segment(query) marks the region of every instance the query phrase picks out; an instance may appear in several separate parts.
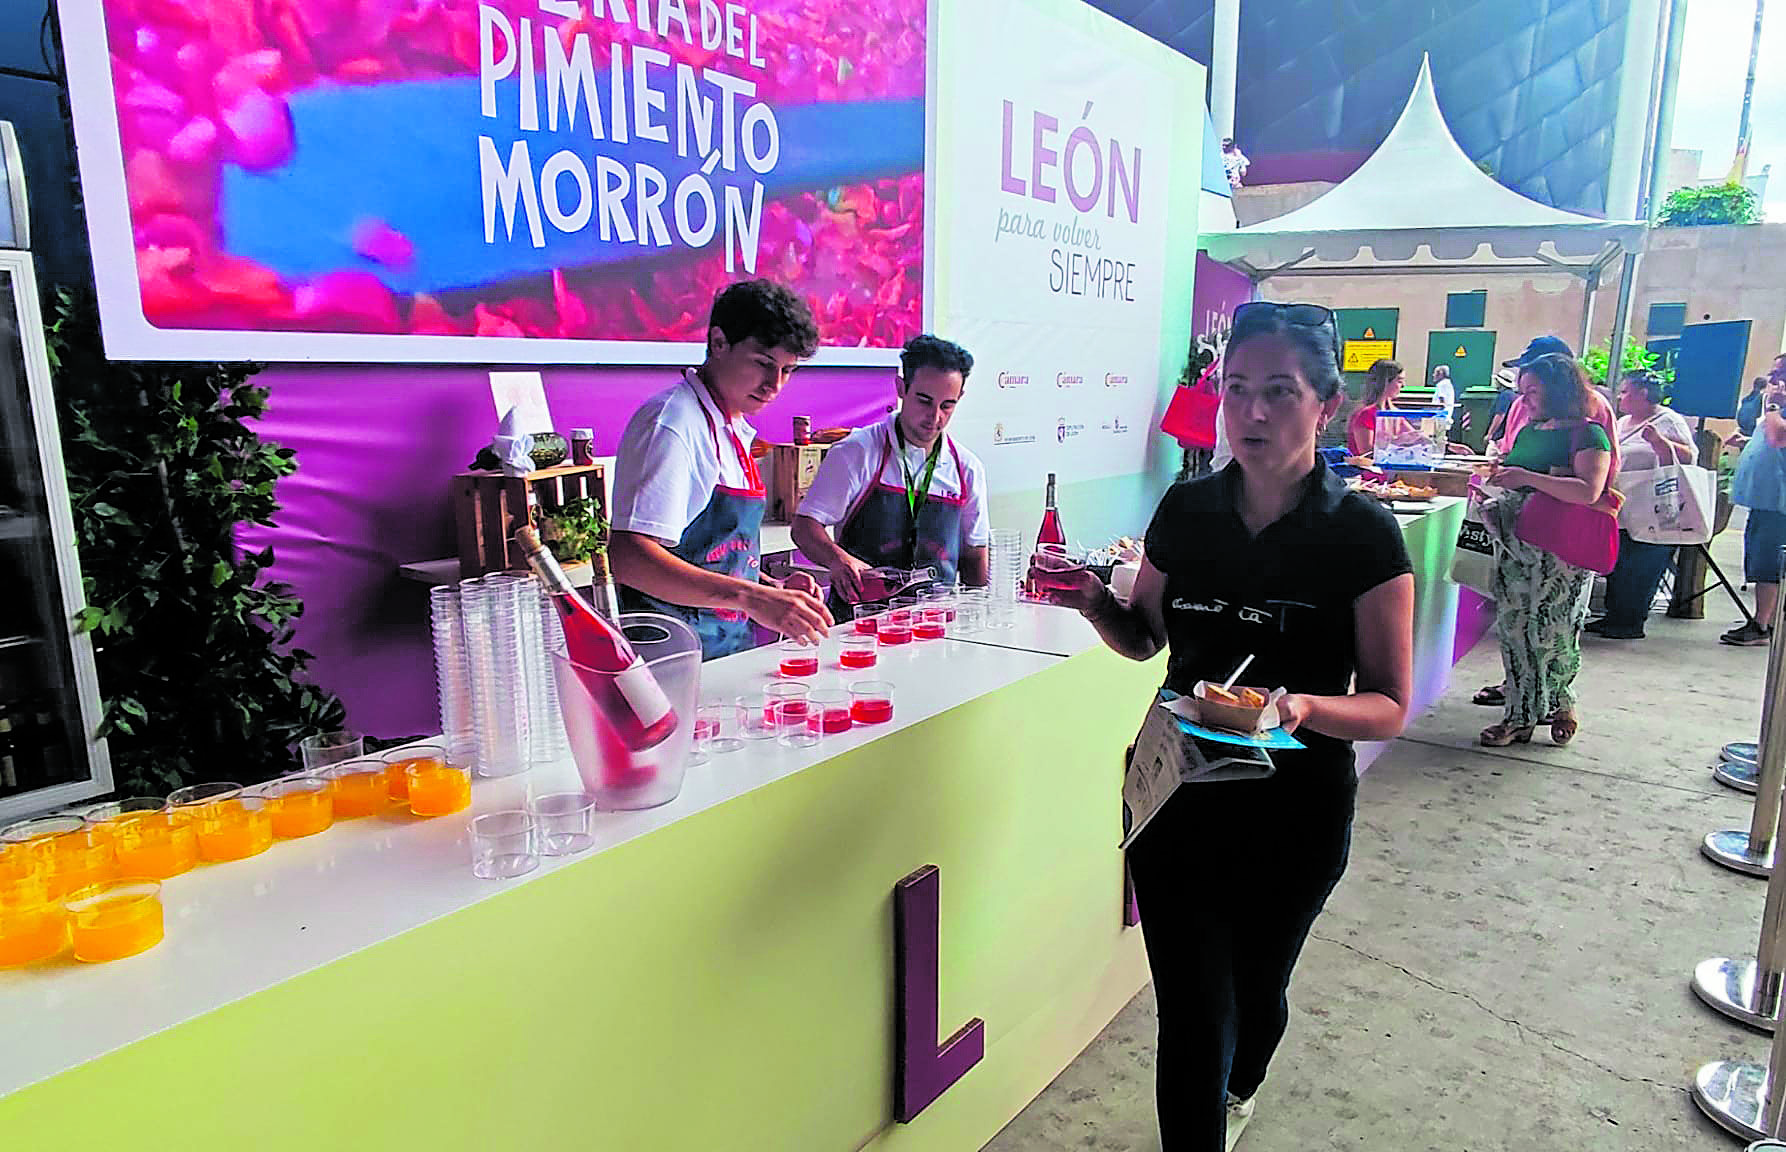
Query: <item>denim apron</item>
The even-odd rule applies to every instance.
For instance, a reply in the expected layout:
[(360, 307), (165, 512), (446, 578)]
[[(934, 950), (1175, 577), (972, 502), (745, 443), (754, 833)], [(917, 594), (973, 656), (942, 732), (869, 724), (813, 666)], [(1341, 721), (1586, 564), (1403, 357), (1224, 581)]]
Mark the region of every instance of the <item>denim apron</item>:
[[(765, 490), (756, 462), (728, 423), (726, 430), (741, 462), (747, 487), (736, 489), (717, 483), (706, 505), (685, 530), (670, 554), (696, 567), (752, 583), (759, 580), (760, 529), (765, 510)], [(621, 588), (621, 601), (626, 612), (660, 612), (686, 621), (700, 640), (704, 661), (755, 648), (753, 624), (743, 612), (732, 609), (695, 608), (671, 604), (631, 588)], [(717, 459), (720, 453), (718, 431), (712, 416), (703, 404)], [(704, 387), (698, 380), (690, 380), (690, 387)]]
[[(935, 568), (940, 584), (956, 583), (960, 560), (962, 519), (968, 496), (968, 476), (952, 440), (944, 436), (961, 484), (962, 496), (948, 497), (930, 491), (926, 482), (917, 511), (913, 512), (909, 488), (888, 485), (881, 479), (893, 451), (896, 435), (892, 424), (868, 487), (838, 529), (837, 542), (842, 549), (873, 567), (891, 566), (902, 569)], [(832, 591), (827, 601), (834, 618), (841, 622), (853, 618), (853, 607)]]

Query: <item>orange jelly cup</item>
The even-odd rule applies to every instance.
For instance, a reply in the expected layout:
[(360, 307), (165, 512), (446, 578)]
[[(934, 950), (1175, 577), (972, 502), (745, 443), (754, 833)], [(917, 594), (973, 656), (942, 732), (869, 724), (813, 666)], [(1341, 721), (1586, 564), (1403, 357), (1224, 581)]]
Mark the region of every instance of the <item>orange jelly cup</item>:
[(120, 876), (129, 879), (165, 879), (190, 871), (200, 861), (196, 829), (189, 813), (173, 811), (137, 814), (121, 820), (114, 833), (114, 844)]
[(95, 963), (113, 961), (141, 953), (158, 944), (164, 937), (164, 922), (159, 883), (152, 881), (124, 881), (86, 889), (65, 901), (75, 959)]
[(361, 759), (330, 766), (326, 773), (332, 790), (334, 815), (338, 821), (381, 813), (391, 802), (390, 779), (385, 765), (381, 761)]
[(0, 968), (18, 967), (48, 960), (60, 954), (68, 944), (67, 916), (60, 902), (50, 896), (48, 882), (41, 873), (17, 879), (0, 881)]
[(438, 762), (424, 762), (420, 765), (412, 764), (407, 770), (408, 782), (407, 797), (411, 812), (418, 817), (433, 817), (451, 814), (469, 807), (471, 796), (470, 771), (464, 766)]
[(446, 749), (438, 745), (412, 745), (386, 751), (381, 758), (386, 767), (390, 798), (403, 801), (408, 798), (409, 771), (413, 767), (445, 767), (447, 763)]
[(317, 776), (296, 776), (272, 782), (254, 790), (254, 794), (264, 799), (273, 834), (277, 837), (287, 839), (306, 837), (326, 830), (334, 821), (333, 795), (327, 780)]

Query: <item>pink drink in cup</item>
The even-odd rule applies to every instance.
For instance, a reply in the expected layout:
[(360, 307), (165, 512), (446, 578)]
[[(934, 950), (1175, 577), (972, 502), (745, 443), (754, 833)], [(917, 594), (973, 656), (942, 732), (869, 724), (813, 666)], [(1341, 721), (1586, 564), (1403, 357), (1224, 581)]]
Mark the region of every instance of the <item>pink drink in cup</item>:
[(886, 681), (866, 681), (855, 685), (850, 689), (851, 699), (851, 713), (854, 723), (865, 725), (885, 723), (891, 720), (893, 712), (893, 685)]

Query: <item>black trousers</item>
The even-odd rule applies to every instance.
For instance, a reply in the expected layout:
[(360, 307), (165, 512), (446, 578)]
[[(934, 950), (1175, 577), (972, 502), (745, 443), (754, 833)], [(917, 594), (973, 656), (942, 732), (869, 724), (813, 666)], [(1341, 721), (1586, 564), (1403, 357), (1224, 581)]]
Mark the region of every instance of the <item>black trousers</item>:
[(1675, 549), (1674, 545), (1637, 542), (1621, 529), (1617, 562), (1613, 572), (1607, 576), (1604, 621), (1622, 631), (1642, 632), (1663, 574)]
[(1128, 856), (1158, 1005), (1156, 1100), (1163, 1152), (1223, 1152), (1227, 1093), (1248, 1099), (1258, 1090), (1287, 1025), (1289, 979), (1311, 926), (1347, 865), (1356, 782), (1348, 756), (1346, 764), (1284, 764), (1269, 781), (1189, 784), (1178, 791), (1130, 849)]

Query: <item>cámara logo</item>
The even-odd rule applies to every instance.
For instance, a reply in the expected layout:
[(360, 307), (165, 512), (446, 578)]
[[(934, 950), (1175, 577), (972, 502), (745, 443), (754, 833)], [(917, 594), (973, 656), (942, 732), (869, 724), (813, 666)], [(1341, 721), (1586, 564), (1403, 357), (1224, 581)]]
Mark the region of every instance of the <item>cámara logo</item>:
[(1029, 376), (1021, 374), (1006, 372), (1000, 372), (997, 377), (997, 386), (1002, 389), (1026, 387), (1029, 383)]
[(1111, 388), (1126, 386), (1129, 382), (1129, 378), (1127, 375), (1112, 373), (1108, 373), (1104, 378), (1105, 386)]
[(1057, 387), (1064, 388), (1082, 386), (1085, 378), (1081, 375), (1065, 373), (1057, 373), (1056, 380)]

